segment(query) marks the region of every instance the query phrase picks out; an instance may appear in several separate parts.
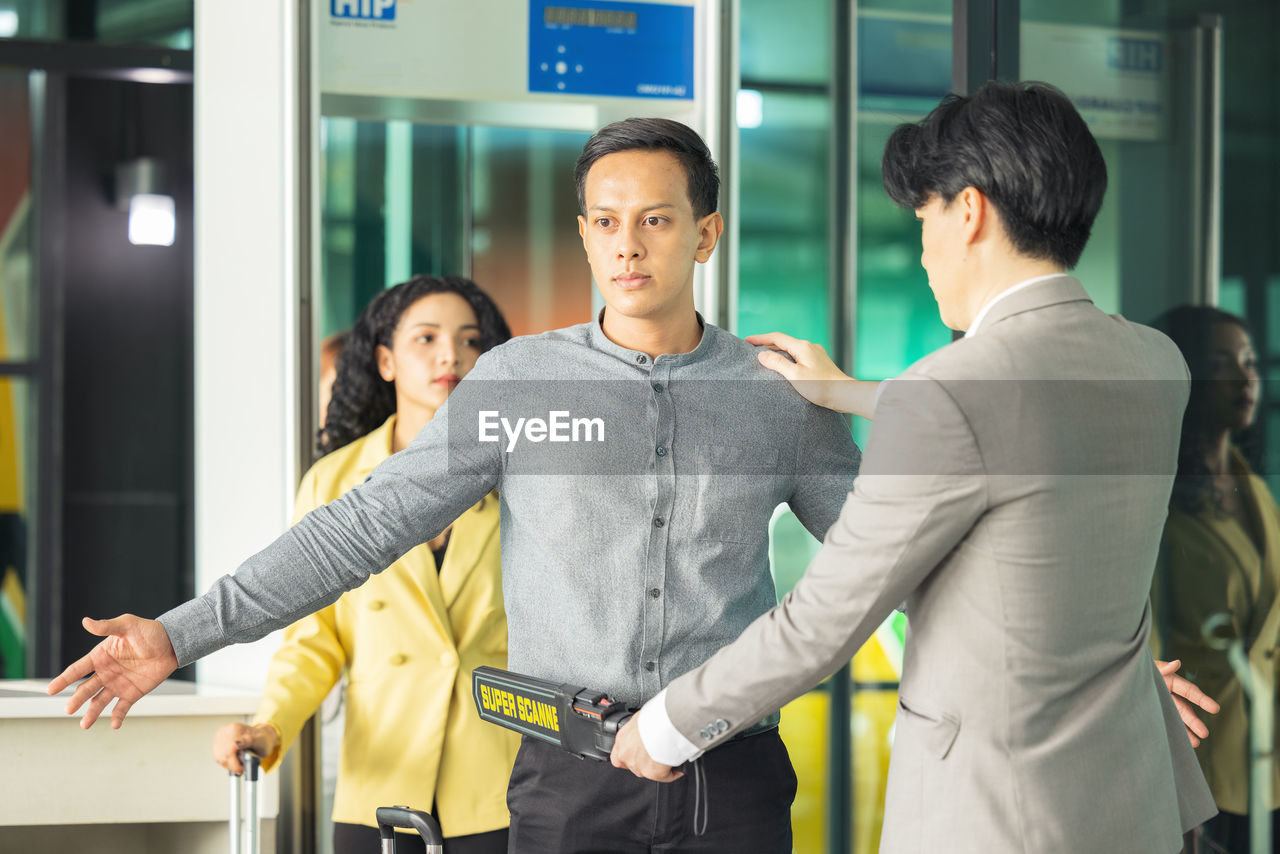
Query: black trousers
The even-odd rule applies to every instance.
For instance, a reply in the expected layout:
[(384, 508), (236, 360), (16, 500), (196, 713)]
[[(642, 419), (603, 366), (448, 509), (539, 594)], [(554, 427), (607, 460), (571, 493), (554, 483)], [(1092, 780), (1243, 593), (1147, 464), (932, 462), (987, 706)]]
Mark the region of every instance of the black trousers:
[[(377, 828), (362, 825), (334, 822), (333, 838), (335, 854), (381, 854), (380, 834)], [(505, 854), (508, 846), (508, 833), (507, 828), (484, 833), (446, 838), (443, 845), (445, 854)], [(425, 845), (417, 833), (396, 833), (396, 854), (425, 854)]]
[(796, 792), (796, 777), (780, 735), (775, 730), (724, 744), (683, 769), (685, 776), (671, 784), (644, 780), (604, 762), (582, 760), (546, 744), (525, 738), (517, 756), (507, 795), (511, 818), (510, 854), (665, 854), (669, 853), (792, 854), (790, 811)]
[[(1200, 842), (1200, 851), (1204, 854), (1216, 854), (1221, 851), (1230, 854), (1248, 854), (1251, 850), (1251, 837), (1249, 816), (1223, 812), (1219, 812), (1217, 816), (1207, 821), (1203, 826), (1204, 837)], [(1272, 844), (1273, 851), (1280, 850), (1280, 809), (1271, 812)]]

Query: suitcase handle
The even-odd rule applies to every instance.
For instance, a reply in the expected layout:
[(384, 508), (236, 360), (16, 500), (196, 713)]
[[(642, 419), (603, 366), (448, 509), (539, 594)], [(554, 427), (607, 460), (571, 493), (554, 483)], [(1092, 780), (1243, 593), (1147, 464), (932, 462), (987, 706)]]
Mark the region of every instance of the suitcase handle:
[(443, 837), (438, 823), (429, 813), (402, 806), (376, 808), (376, 814), (383, 854), (395, 854), (394, 828), (412, 829), (417, 832), (425, 844), (426, 854), (443, 854)]
[[(242, 845), (247, 836), (249, 854), (258, 854), (260, 846), (257, 785), (259, 778), (261, 757), (245, 748), (237, 753), (243, 769), (244, 774), (238, 775), (233, 771), (229, 771), (230, 783), (230, 802), (229, 833), (231, 854), (239, 854), (246, 849)], [(246, 790), (245, 797), (247, 815), (241, 819), (242, 787)]]

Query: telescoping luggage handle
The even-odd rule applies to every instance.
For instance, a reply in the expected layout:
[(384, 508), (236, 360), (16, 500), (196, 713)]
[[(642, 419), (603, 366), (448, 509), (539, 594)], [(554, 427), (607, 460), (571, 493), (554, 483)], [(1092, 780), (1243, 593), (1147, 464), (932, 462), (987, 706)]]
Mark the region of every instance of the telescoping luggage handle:
[(376, 815), (381, 841), (382, 854), (395, 854), (394, 828), (414, 829), (424, 842), (426, 854), (443, 854), (443, 837), (437, 821), (428, 813), (401, 806), (377, 808)]
[[(261, 758), (248, 749), (237, 752), (244, 772), (241, 776), (230, 771), (230, 806), (229, 833), (231, 854), (256, 854), (260, 851), (258, 796), (258, 784)], [(245, 814), (242, 819), (242, 800)]]

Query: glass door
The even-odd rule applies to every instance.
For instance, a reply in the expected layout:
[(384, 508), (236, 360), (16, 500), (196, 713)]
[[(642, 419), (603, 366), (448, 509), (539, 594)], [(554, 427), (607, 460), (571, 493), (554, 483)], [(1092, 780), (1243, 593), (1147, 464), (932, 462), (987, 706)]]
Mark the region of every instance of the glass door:
[[(1174, 338), (1189, 364), (1193, 379), (1175, 486), (1153, 585), (1153, 647), (1159, 657), (1183, 659), (1184, 673), (1223, 704), (1197, 754), (1221, 813), (1197, 832), (1196, 851), (1272, 852), (1273, 810), (1279, 805), (1274, 740), (1275, 645), (1256, 628), (1274, 601), (1278, 578), (1260, 531), (1246, 522), (1255, 513), (1265, 514), (1280, 480), (1280, 398), (1274, 393), (1280, 374), (1280, 263), (1275, 245), (1280, 223), (1275, 201), (1280, 164), (1280, 70), (1260, 58), (1272, 55), (1280, 30), (1280, 11), (1273, 2), (1161, 2), (1060, 4), (1047, 0), (1022, 0), (1020, 33), (1021, 78), (1047, 80), (1066, 92), (1089, 122), (1107, 160), (1108, 193), (1077, 274), (1099, 306), (1141, 323), (1155, 323)], [(1211, 549), (1188, 558), (1198, 530), (1239, 534), (1244, 563), (1229, 551)], [(1233, 649), (1269, 661), (1251, 676), (1233, 664)], [(1229, 437), (1233, 458), (1210, 452), (1210, 434)], [(1214, 306), (1246, 322), (1247, 330), (1210, 313)], [(1242, 523), (1230, 522), (1231, 500), (1243, 502)], [(1237, 396), (1229, 408), (1215, 402), (1219, 388)], [(1245, 564), (1258, 575), (1238, 587)], [(1246, 377), (1253, 372), (1261, 381), (1247, 393)], [(1241, 466), (1262, 478), (1245, 478)]]
[[(364, 120), (328, 115), (320, 120), (321, 225), (320, 229), (321, 273), (317, 281), (314, 340), (319, 344), (348, 329), (376, 293), (418, 274), (459, 274), (469, 276), (495, 299), (516, 336), (586, 322), (593, 316), (593, 281), (576, 228), (578, 209), (572, 169), (589, 133), (575, 131)], [(320, 713), (321, 758), (318, 851), (327, 851), (333, 842), (328, 829), (343, 727), (340, 685)]]

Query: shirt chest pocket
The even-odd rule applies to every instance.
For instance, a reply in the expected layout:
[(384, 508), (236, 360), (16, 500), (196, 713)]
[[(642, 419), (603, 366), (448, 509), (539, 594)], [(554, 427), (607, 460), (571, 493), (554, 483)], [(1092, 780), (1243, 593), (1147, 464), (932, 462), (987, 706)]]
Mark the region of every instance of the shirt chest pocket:
[(694, 456), (694, 471), (685, 478), (694, 488), (685, 492), (692, 497), (693, 534), (695, 538), (747, 544), (760, 544), (767, 535), (768, 522), (774, 509), (783, 498), (785, 477), (778, 450), (754, 448), (750, 446), (699, 445)]

